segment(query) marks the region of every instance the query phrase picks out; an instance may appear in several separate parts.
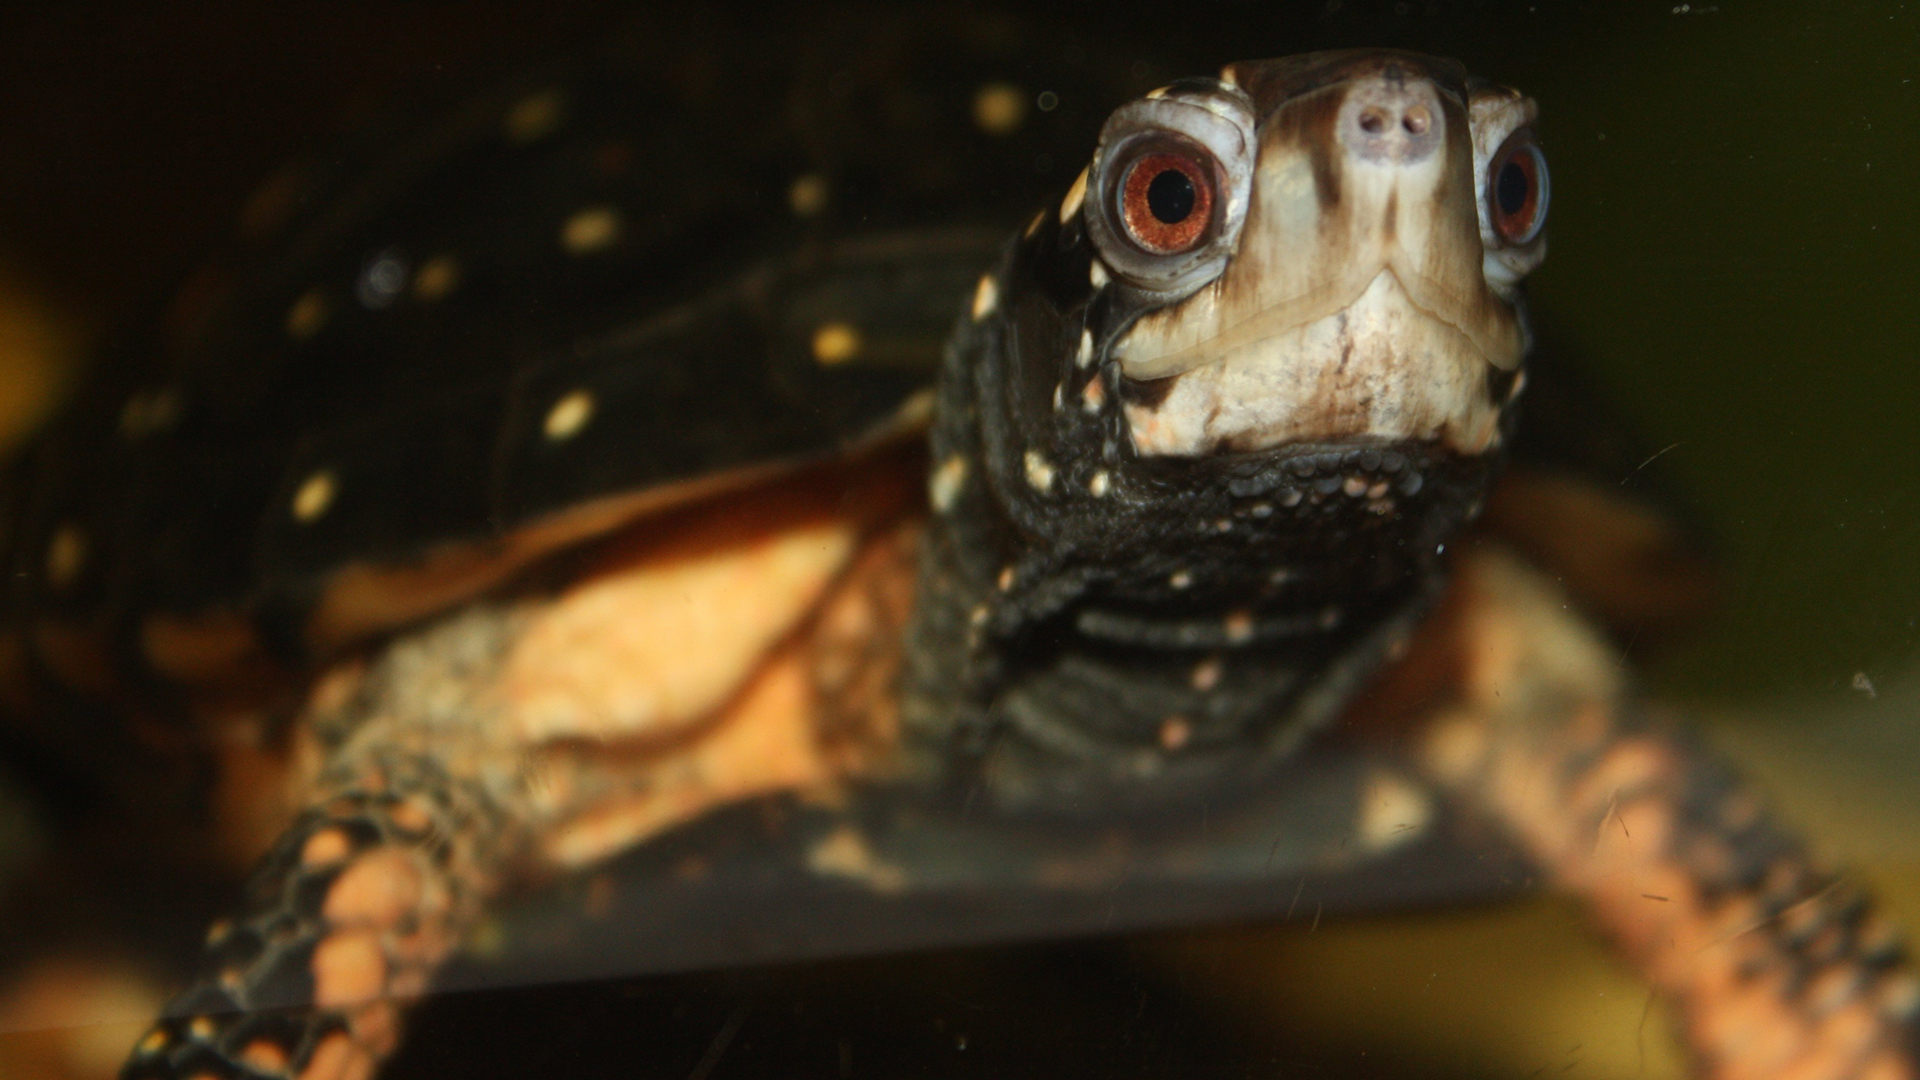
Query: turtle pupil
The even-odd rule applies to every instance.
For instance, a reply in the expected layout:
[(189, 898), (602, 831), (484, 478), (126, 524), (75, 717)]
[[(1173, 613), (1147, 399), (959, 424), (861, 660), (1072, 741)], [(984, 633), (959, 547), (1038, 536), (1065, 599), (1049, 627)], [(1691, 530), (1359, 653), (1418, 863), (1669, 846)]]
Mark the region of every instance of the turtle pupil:
[(1502, 214), (1515, 215), (1524, 210), (1530, 186), (1525, 169), (1516, 161), (1510, 160), (1500, 170), (1496, 183), (1496, 199)]
[(1193, 181), (1181, 170), (1167, 169), (1152, 178), (1147, 189), (1147, 206), (1153, 217), (1163, 224), (1172, 225), (1182, 222), (1193, 212), (1197, 196)]

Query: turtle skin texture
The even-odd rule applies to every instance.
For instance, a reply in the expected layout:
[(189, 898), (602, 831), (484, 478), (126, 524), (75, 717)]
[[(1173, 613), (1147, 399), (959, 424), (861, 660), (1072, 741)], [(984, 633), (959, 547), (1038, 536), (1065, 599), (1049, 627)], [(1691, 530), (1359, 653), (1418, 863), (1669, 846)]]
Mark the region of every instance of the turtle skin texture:
[[(1675, 1010), (1703, 1077), (1914, 1076), (1917, 993), (1894, 932), (1630, 684), (1606, 636), (1522, 549), (1552, 561), (1557, 538), (1606, 514), (1566, 497), (1554, 528), (1505, 507), (1551, 486), (1521, 470), (1494, 489), (1531, 373), (1518, 283), (1544, 253), (1545, 181), (1529, 100), (1427, 56), (1365, 50), (1236, 64), (1127, 103), (1107, 119), (1088, 168), (1040, 207), (1009, 211), (983, 155), (832, 156), (802, 145), (736, 146), (658, 89), (595, 73), (521, 86), (472, 106), (406, 153), (335, 165), (264, 195), (260, 214), (290, 254), (175, 323), (172, 364), (104, 380), (19, 464), (12, 509), (14, 698), (30, 745), (54, 759), (76, 742), (122, 740), (128, 770), (158, 755), (202, 764), (186, 786), (226, 807), (227, 847), (265, 849), (238, 908), (209, 931), (199, 973), (132, 1050), (125, 1077), (371, 1077), (398, 1046), (404, 1012), (502, 899), (542, 879), (587, 869), (745, 803), (811, 802), (833, 823), (805, 851), (811, 868), (883, 899), (913, 892), (938, 869), (987, 881), (996, 859), (1030, 880), (1115, 822), (1179, 867), (1217, 852), (1202, 807), (1282, 800), (1319, 756), (1357, 745), (1367, 792), (1443, 798), (1588, 907), (1596, 924)], [(862, 813), (921, 806), (928, 835), (983, 819), (988, 834), (1042, 837), (1030, 862), (984, 848), (917, 862)], [(1398, 845), (1365, 815), (1305, 818), (1289, 865), (1342, 873)], [(617, 136), (665, 124), (684, 159), (728, 163), (690, 184)], [(989, 86), (969, 103), (985, 136), (1013, 133), (1028, 103)], [(1649, 613), (1590, 560), (1572, 576), (1624, 622)], [(1098, 867), (1039, 882), (1064, 897), (1112, 884)], [(1531, 527), (1473, 529), (1488, 504)]]

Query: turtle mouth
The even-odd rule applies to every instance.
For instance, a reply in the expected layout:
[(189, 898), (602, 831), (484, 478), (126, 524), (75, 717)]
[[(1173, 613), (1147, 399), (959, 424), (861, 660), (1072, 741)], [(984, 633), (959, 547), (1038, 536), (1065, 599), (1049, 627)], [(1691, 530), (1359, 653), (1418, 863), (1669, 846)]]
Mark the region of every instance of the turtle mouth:
[(1143, 455), (1191, 457), (1224, 452), (1257, 452), (1297, 444), (1352, 438), (1436, 441), (1459, 453), (1482, 454), (1497, 440), (1502, 402), (1494, 396), (1492, 375), (1503, 370), (1458, 323), (1428, 308), (1390, 267), (1377, 273), (1352, 301), (1328, 313), (1307, 319), (1258, 317), (1200, 344), (1191, 354), (1198, 360), (1174, 374), (1141, 380), (1121, 362), (1132, 391), (1123, 396), (1134, 449)]

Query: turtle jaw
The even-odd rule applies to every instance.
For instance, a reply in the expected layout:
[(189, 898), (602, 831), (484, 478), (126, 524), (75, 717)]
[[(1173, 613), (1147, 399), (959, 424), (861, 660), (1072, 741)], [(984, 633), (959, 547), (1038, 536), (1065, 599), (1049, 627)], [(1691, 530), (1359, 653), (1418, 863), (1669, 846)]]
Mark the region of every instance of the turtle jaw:
[[(1391, 54), (1352, 61), (1330, 81), (1310, 81), (1311, 89), (1285, 95), (1264, 114), (1247, 218), (1233, 255), (1218, 277), (1185, 298), (1144, 314), (1113, 342), (1111, 354), (1124, 377), (1132, 447), (1144, 457), (1190, 457), (1349, 439), (1418, 440), (1465, 454), (1485, 453), (1497, 442), (1505, 387), (1525, 352), (1526, 333), (1516, 295), (1487, 278), (1476, 153), (1488, 139), (1476, 129), (1464, 87)], [(1260, 87), (1257, 65), (1228, 70)]]

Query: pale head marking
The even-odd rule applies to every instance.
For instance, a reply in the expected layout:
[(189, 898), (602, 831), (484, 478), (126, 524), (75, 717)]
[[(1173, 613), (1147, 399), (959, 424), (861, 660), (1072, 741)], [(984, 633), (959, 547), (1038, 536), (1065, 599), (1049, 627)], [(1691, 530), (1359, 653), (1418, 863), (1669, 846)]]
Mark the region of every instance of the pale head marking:
[(297, 489), (291, 502), (290, 509), (295, 522), (309, 524), (321, 518), (329, 509), (337, 496), (337, 482), (333, 473), (326, 469), (319, 469), (310, 474)]
[(296, 341), (306, 341), (316, 335), (325, 325), (330, 314), (330, 306), (324, 293), (316, 287), (307, 291), (297, 298), (288, 310), (285, 324), (288, 335)]
[(458, 260), (450, 254), (440, 254), (431, 257), (423, 262), (414, 274), (413, 287), (414, 298), (422, 302), (433, 302), (444, 298), (452, 293), (458, 286), (461, 274), (461, 268)]
[(575, 389), (560, 397), (547, 413), (543, 423), (543, 434), (549, 442), (562, 442), (573, 438), (589, 424), (595, 412), (596, 402), (591, 392), (585, 389)]
[(1040, 451), (1029, 448), (1023, 456), (1024, 472), (1029, 485), (1037, 491), (1044, 493), (1051, 490), (1055, 476), (1055, 471), (1052, 465)]
[(998, 298), (998, 285), (991, 274), (983, 274), (977, 284), (971, 307), (971, 315), (974, 321), (979, 321), (987, 317), (997, 308)]
[(88, 558), (88, 545), (86, 535), (76, 522), (64, 522), (56, 529), (49, 540), (45, 555), (45, 572), (48, 582), (53, 588), (63, 590), (71, 586), (79, 579)]
[(1099, 412), (1105, 401), (1104, 379), (1096, 377), (1087, 382), (1082, 392), (1082, 408), (1085, 413), (1094, 414)]
[(1081, 332), (1075, 356), (1076, 366), (1083, 368), (1088, 366), (1093, 360), (1093, 342), (1090, 330), (1083, 328)]
[(1089, 281), (1092, 288), (1095, 292), (1102, 290), (1110, 283), (1111, 277), (1106, 267), (1098, 258), (1090, 259)]
[(549, 88), (525, 97), (513, 105), (503, 117), (502, 127), (509, 140), (522, 144), (535, 142), (556, 130), (564, 118), (566, 109), (566, 95), (559, 88)]
[(617, 207), (602, 205), (581, 209), (567, 219), (561, 230), (561, 244), (570, 255), (582, 256), (609, 248), (619, 240), (623, 229), (622, 215)]
[(833, 366), (855, 359), (864, 347), (864, 340), (857, 327), (847, 322), (836, 321), (826, 323), (817, 328), (812, 337), (811, 350), (816, 362), (826, 366)]

